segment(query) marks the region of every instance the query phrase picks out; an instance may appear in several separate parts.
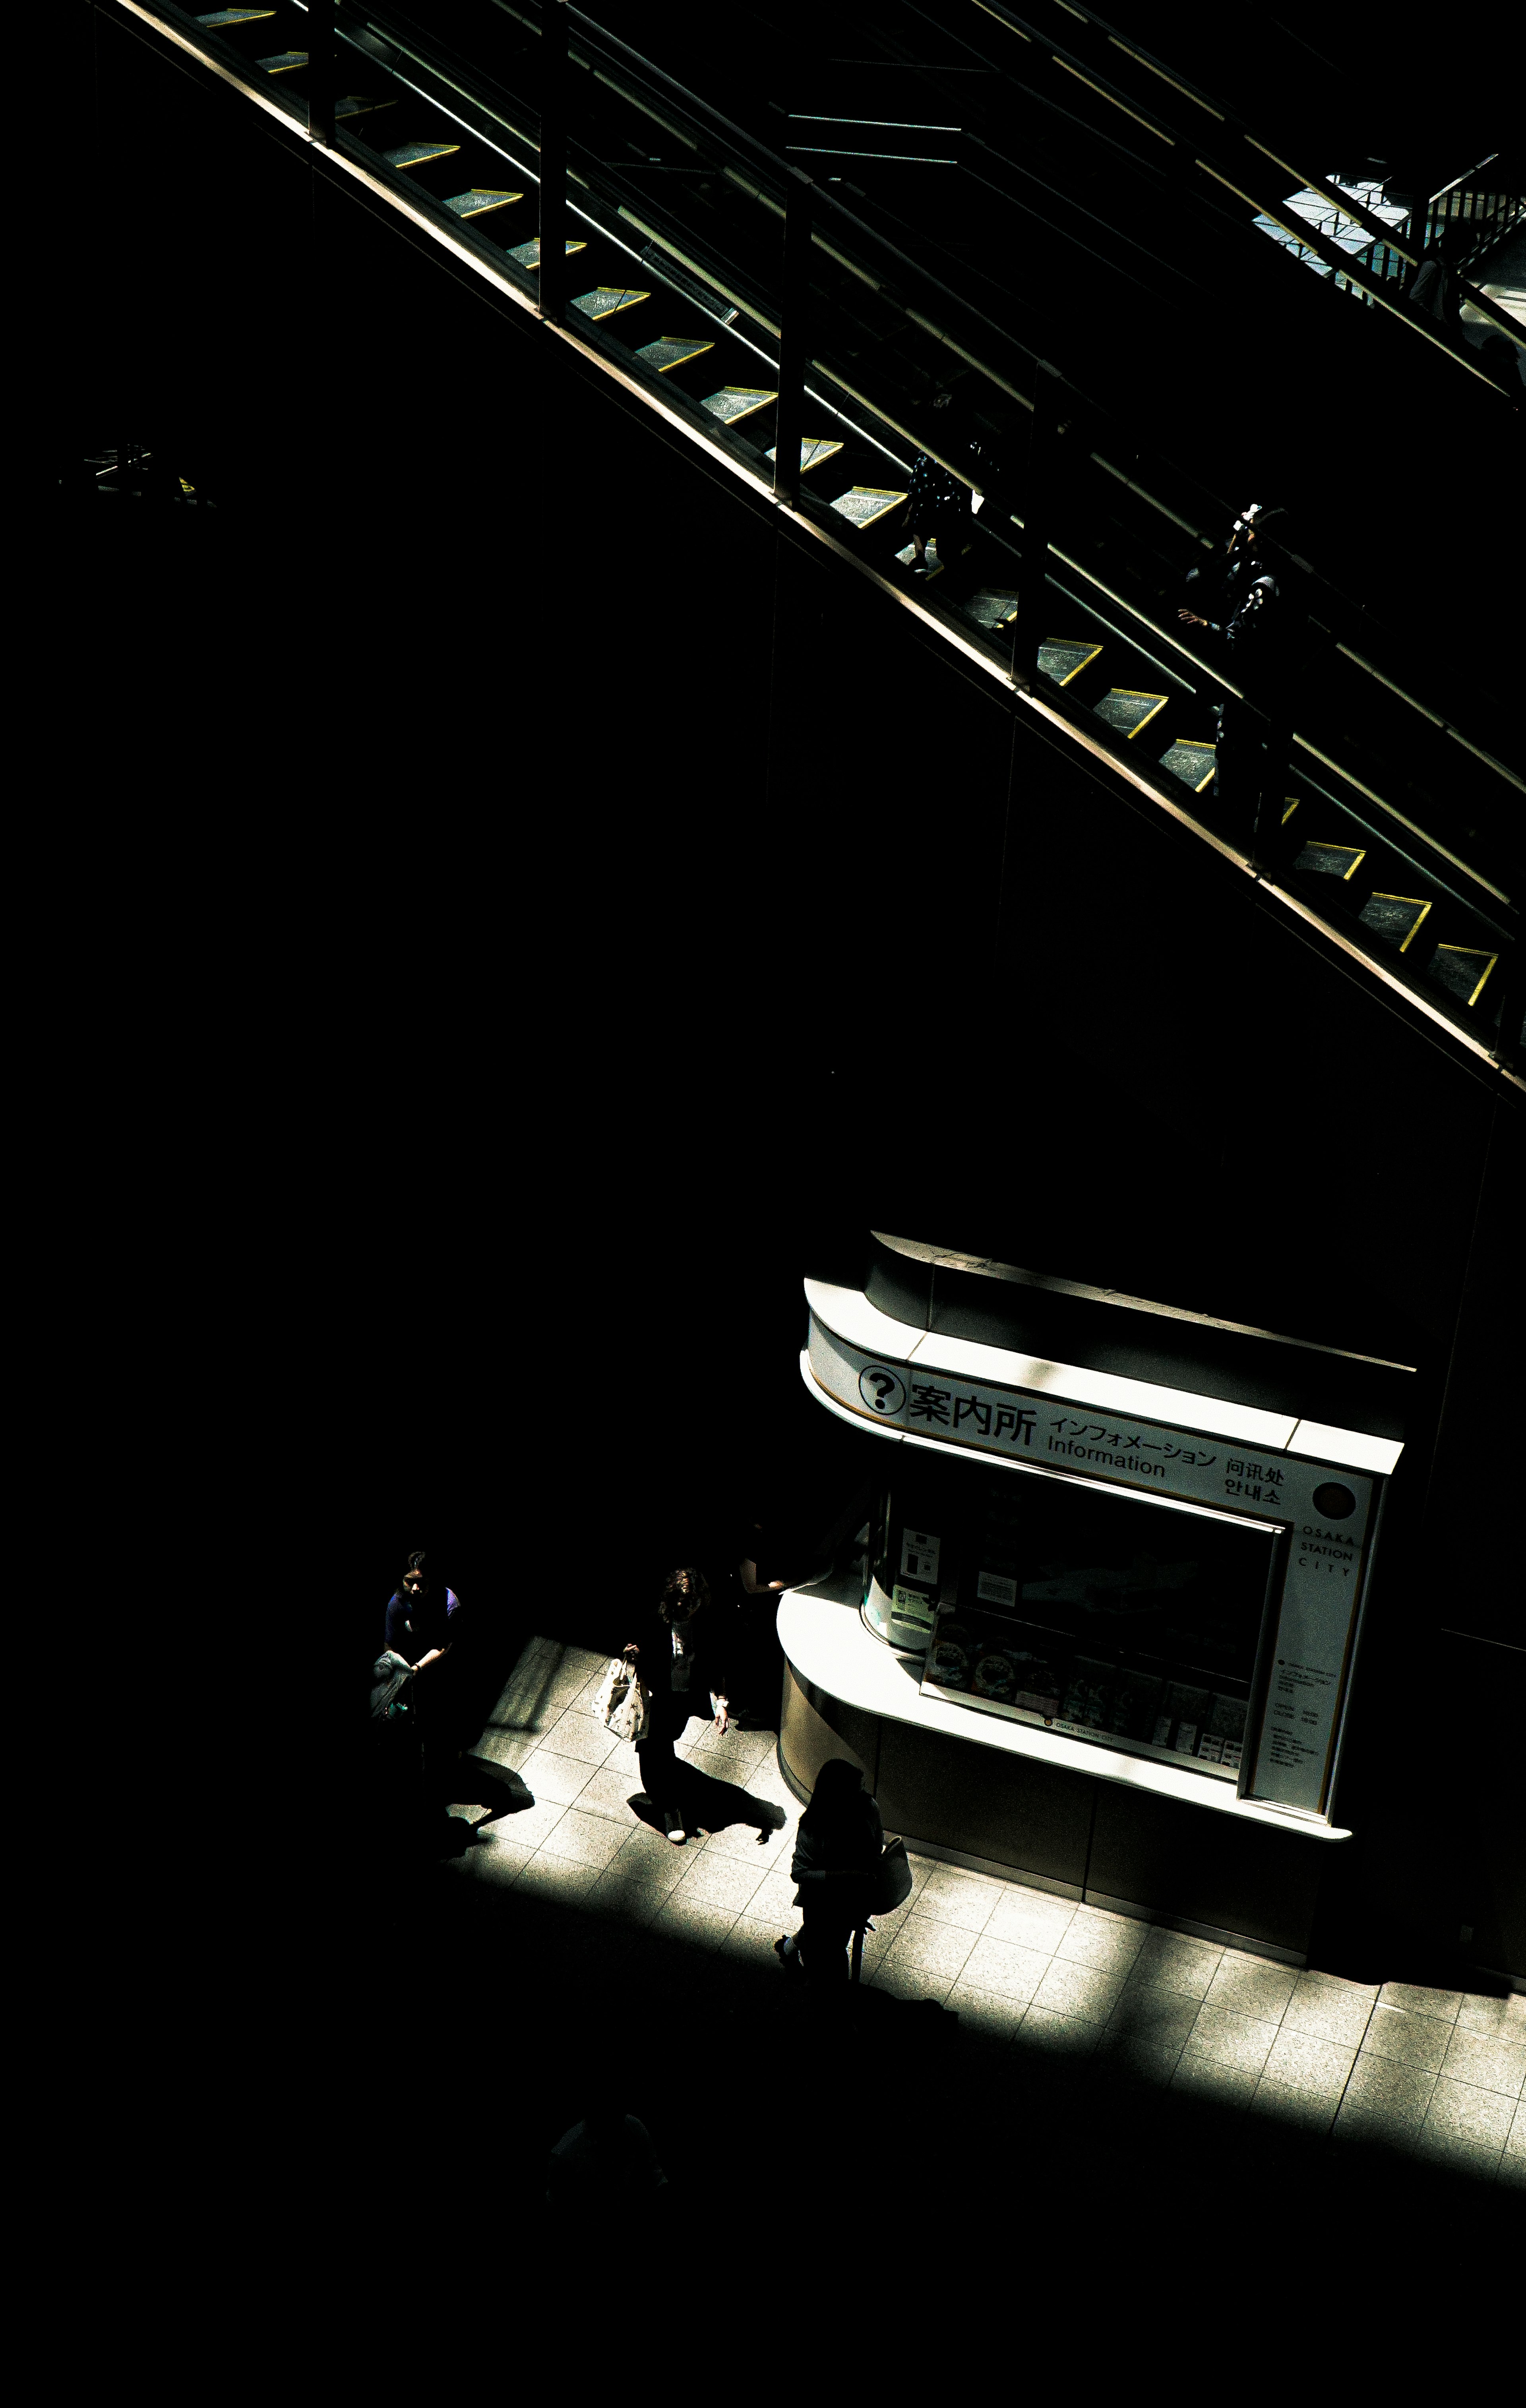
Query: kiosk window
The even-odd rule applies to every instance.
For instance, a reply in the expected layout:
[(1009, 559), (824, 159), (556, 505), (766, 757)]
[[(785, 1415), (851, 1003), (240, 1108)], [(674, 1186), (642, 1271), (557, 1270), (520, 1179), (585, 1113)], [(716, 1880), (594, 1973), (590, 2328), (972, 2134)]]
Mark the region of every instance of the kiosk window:
[(1284, 1534), (1277, 1526), (1087, 1483), (929, 1465), (894, 1493), (880, 1525), (873, 1580), (897, 1620), (883, 1635), (927, 1647), (924, 1692), (1235, 1779), (1242, 1764), (1261, 1627), (1279, 1569)]

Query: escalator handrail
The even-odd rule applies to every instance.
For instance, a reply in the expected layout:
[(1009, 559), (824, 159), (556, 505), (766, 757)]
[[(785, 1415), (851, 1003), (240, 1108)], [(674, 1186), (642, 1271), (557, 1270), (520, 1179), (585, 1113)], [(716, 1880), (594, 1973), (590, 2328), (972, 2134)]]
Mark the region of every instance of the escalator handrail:
[[(1510, 895), (1389, 801), (1349, 768), (1324, 752), (1295, 724), (1290, 738), (1402, 828), (1490, 898), (1490, 904), (1469, 903), (1467, 907), (1487, 916), (1493, 905), (1514, 912), (1517, 907)], [(1193, 669), (1238, 700), (1246, 700), (1244, 690), (1168, 630), (1161, 627), (1128, 597), (1107, 584), (1094, 571), (1052, 543), (1049, 548), (1053, 557), (1104, 595), (1110, 602), (1168, 643), (1192, 665)], [(1443, 882), (1438, 872), (1427, 869), (1425, 873)]]

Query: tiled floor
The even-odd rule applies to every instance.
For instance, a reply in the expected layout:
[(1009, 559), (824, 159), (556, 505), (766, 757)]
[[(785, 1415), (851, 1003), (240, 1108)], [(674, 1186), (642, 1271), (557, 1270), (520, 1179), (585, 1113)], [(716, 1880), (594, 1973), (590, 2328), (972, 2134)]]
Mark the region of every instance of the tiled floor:
[[(866, 1942), (864, 1982), (903, 2000), (930, 2000), (958, 2014), (961, 2035), (1068, 2063), (1100, 2085), (1125, 2075), (1185, 2130), (1201, 2106), (1358, 2153), (1365, 2147), (1526, 2188), (1526, 2000), (1389, 1984), (1370, 1987), (1318, 1972), (1301, 1972), (1002, 1880), (914, 1858), (914, 1894)], [(545, 1676), (505, 1710), (483, 1752), (515, 1767), (535, 1804), (491, 1825), (451, 1867), (453, 1878), (559, 1899), (591, 1916), (589, 1944), (621, 1975), (620, 1934), (635, 1928), (683, 1938), (782, 1983), (771, 1943), (798, 1922), (788, 1866), (799, 1808), (777, 1771), (772, 1733), (713, 1730), (681, 1752), (702, 1770), (783, 1809), (785, 1825), (760, 1843), (755, 1828), (737, 1822), (677, 1848), (637, 1818), (628, 1801), (640, 1789), (635, 1749), (612, 1739), (592, 1711), (604, 1660), (559, 1647), (545, 1657)]]

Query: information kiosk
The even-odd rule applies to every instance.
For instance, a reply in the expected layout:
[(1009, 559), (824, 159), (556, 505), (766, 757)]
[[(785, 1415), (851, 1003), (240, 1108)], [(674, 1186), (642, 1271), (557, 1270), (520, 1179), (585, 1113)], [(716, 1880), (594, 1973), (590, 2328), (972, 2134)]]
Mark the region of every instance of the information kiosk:
[[(857, 1550), (824, 1581), (784, 1596), (778, 1624), (787, 1669), (780, 1760), (802, 1796), (827, 1755), (850, 1752), (863, 1766), (887, 1825), (932, 1854), (1303, 1962), (1328, 1848), (1349, 1836), (1335, 1817), (1342, 1741), (1389, 1482), (1400, 1467), (1403, 1439), (1340, 1426), (1269, 1401), (1318, 1349), (1258, 1358), (1254, 1332), (1189, 1331), (1217, 1395), (1098, 1366), (1099, 1354), (1141, 1361), (1140, 1304), (1117, 1299), (1130, 1318), (1097, 1341), (1097, 1312), (1074, 1321), (1091, 1363), (1050, 1359), (999, 1342), (1014, 1321), (1011, 1295), (993, 1291), (988, 1335), (972, 1338), (927, 1323), (981, 1320), (965, 1294), (958, 1313), (933, 1310), (929, 1283), (922, 1328), (882, 1309), (869, 1292), (809, 1281), (804, 1382), (823, 1408), (880, 1437), (884, 1460)], [(882, 1239), (905, 1257), (1014, 1284), (1026, 1275)], [(1038, 1283), (1054, 1329), (1059, 1283)]]

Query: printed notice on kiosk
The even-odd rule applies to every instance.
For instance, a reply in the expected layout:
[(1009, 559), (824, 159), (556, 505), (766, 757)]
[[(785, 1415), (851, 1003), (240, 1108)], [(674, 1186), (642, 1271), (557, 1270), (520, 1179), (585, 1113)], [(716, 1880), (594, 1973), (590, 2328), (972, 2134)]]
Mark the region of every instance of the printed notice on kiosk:
[(1303, 1774), (1312, 1767), (1321, 1772), (1329, 1736), (1336, 1676), (1328, 1670), (1278, 1657), (1273, 1671), (1267, 1704), (1263, 1756), (1273, 1766)]

